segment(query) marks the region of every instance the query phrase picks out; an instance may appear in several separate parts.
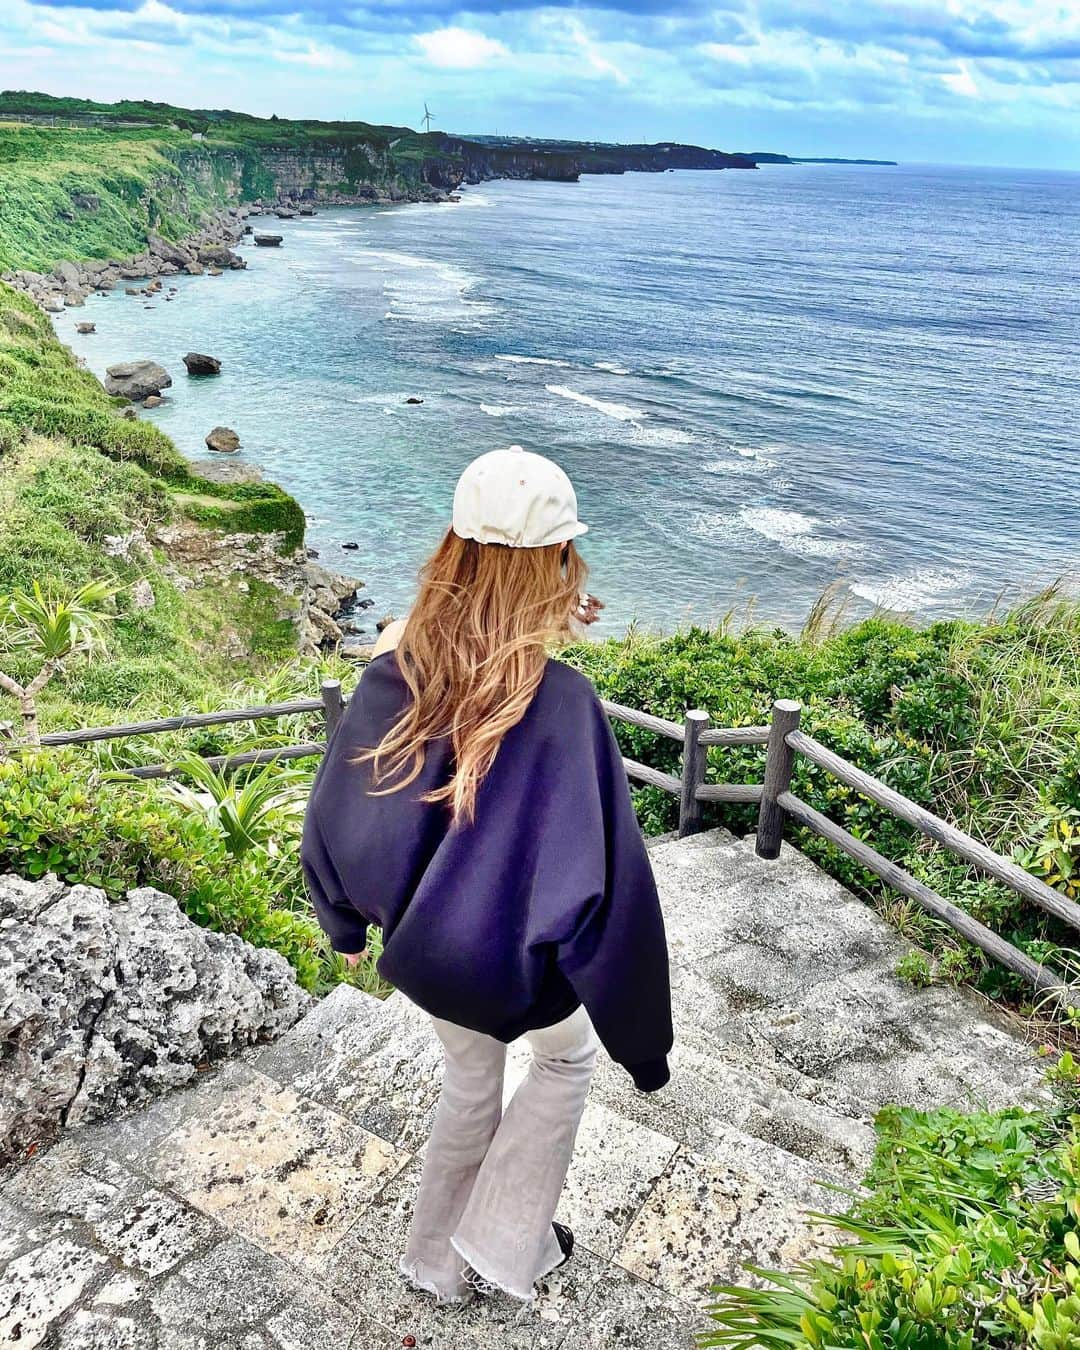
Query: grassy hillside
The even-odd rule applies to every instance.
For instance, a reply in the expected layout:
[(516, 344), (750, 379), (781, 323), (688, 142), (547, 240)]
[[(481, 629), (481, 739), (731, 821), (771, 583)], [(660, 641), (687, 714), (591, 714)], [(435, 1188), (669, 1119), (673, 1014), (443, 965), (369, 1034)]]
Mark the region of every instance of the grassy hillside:
[[(146, 421), (129, 421), (93, 376), (77, 367), (71, 354), (55, 339), (47, 319), (24, 297), (0, 284), (0, 593), (37, 579), (46, 587), (72, 588), (105, 576), (120, 586), (107, 665), (75, 667), (46, 700), (66, 724), (142, 703), (150, 692), (155, 701), (195, 699), (219, 678), (234, 681), (237, 661), (222, 651), (221, 634), (235, 632), (249, 651), (253, 673), (295, 652), (295, 628), (281, 613), (297, 601), (255, 581), (215, 586), (187, 584), (158, 547), (119, 549), (114, 541), (151, 536), (155, 527), (184, 520), (232, 531), (282, 532), (282, 551), (292, 552), (302, 540), (304, 523), (299, 504), (272, 484), (253, 484), (226, 488), (195, 477), (167, 437)], [(131, 587), (141, 578), (151, 583), (154, 606), (136, 610)]]
[(0, 269), (50, 270), (58, 261), (127, 257), (140, 252), (151, 229), (174, 241), (195, 230), (209, 210), (276, 193), (273, 165), (279, 155), (308, 159), (329, 154), (340, 178), (323, 180), (325, 188), (348, 193), (362, 185), (407, 192), (454, 161), (440, 147), (441, 137), (363, 123), (292, 122), (229, 112), (201, 112), (148, 103), (103, 104), (8, 92), (0, 95), (0, 255)]

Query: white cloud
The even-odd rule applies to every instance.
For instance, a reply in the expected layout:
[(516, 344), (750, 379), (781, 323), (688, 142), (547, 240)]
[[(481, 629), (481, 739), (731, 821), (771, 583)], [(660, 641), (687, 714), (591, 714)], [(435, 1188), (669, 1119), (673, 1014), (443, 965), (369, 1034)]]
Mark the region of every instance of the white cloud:
[(509, 56), (509, 51), (502, 43), (479, 32), (459, 27), (447, 27), (414, 36), (414, 41), (430, 64), (440, 68), (463, 69), (473, 69), (491, 64)]
[(958, 65), (958, 69), (954, 72), (943, 74), (941, 78), (942, 83), (951, 91), (958, 95), (969, 98), (978, 98), (980, 94), (979, 88), (974, 78), (967, 62), (960, 61)]

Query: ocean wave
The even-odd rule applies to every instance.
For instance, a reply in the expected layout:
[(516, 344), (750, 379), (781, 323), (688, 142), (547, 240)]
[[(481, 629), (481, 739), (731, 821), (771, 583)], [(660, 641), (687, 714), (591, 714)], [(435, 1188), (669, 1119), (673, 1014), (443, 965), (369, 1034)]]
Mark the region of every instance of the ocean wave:
[(851, 582), (850, 587), (852, 592), (879, 608), (903, 612), (922, 609), (953, 597), (966, 590), (972, 579), (972, 573), (960, 569), (927, 567), (914, 569), (879, 580), (862, 580)]
[(633, 443), (660, 446), (679, 446), (693, 444), (696, 439), (693, 433), (680, 428), (651, 425), (644, 426), (637, 424), (634, 428), (632, 435)]
[(691, 532), (709, 541), (726, 540), (748, 542), (748, 535), (756, 535), (780, 547), (783, 551), (808, 560), (849, 557), (861, 553), (864, 547), (856, 541), (824, 538), (815, 532), (825, 523), (801, 512), (772, 507), (744, 506), (737, 512), (700, 512), (690, 521)]
[(437, 260), (394, 250), (364, 247), (347, 256), (349, 263), (379, 268), (389, 308), (384, 315), (384, 319), (411, 322), (443, 322), (477, 318), (492, 312), (492, 306), (487, 302), (471, 298), (469, 292), (478, 284), (479, 278), (454, 265)]
[(593, 363), (593, 368), (621, 376), (625, 376), (631, 373), (629, 369), (614, 362), (606, 361), (597, 361)]
[(479, 406), (482, 412), (491, 417), (499, 418), (520, 410), (520, 405), (506, 405), (492, 404), (481, 402)]
[(743, 506), (738, 513), (739, 521), (752, 531), (780, 546), (785, 551), (807, 558), (845, 557), (862, 552), (862, 546), (854, 541), (822, 538), (814, 533), (823, 522), (801, 512), (771, 507)]
[(572, 363), (561, 359), (509, 354), (496, 354), (494, 359), (515, 364), (523, 364), (547, 366), (561, 368), (572, 368)]
[(548, 392), (591, 408), (604, 416), (623, 422), (637, 422), (647, 415), (642, 411), (623, 404), (600, 400), (562, 385), (549, 385), (544, 386)]

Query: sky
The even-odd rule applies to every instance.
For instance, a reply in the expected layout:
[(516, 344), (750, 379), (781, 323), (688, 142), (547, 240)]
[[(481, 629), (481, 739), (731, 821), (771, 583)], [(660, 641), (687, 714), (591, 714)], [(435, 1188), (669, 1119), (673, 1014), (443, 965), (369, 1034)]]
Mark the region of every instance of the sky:
[(527, 0), (155, 0), (0, 0), (0, 86), (105, 100), (151, 98), (191, 107), (236, 109), (263, 115), (349, 119), (418, 126), (426, 100), (439, 130), (627, 141), (679, 140), (724, 149), (933, 162), (1080, 169), (1080, 0), (611, 0), (537, 4)]

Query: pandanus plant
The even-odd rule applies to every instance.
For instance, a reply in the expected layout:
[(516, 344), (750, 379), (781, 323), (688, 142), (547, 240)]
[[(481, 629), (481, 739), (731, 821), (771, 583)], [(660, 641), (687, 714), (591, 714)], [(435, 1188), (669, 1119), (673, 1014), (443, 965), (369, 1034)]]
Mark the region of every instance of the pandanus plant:
[(260, 848), (273, 857), (279, 850), (278, 839), (283, 825), (300, 815), (311, 783), (311, 773), (299, 769), (273, 763), (230, 770), (217, 768), (198, 755), (188, 753), (175, 763), (182, 780), (170, 782), (164, 787), (169, 796), (205, 819), (222, 836), (229, 855), (240, 859), (253, 848)]
[(11, 655), (26, 655), (38, 658), (41, 663), (31, 679), (23, 684), (7, 673), (0, 671), (0, 687), (18, 701), (24, 742), (34, 746), (40, 745), (37, 699), (47, 684), (71, 658), (89, 658), (105, 650), (105, 634), (109, 619), (105, 607), (118, 588), (104, 580), (93, 581), (75, 590), (45, 590), (36, 579), (29, 590), (17, 590), (0, 596), (0, 642)]

